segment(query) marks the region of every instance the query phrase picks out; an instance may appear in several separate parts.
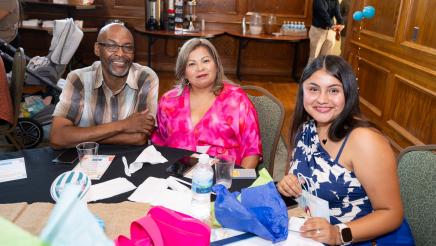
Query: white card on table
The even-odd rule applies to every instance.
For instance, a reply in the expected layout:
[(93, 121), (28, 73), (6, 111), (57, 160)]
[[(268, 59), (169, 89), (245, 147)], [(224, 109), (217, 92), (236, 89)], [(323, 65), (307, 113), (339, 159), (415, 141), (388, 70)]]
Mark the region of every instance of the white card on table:
[(253, 179), (257, 178), (255, 169), (234, 169), (233, 172), (233, 179)]
[[(104, 174), (108, 168), (115, 157), (115, 155), (98, 155), (97, 159), (92, 159), (96, 157), (94, 157), (90, 155), (86, 156), (82, 159), (83, 163), (79, 163), (79, 164), (75, 166), (73, 170), (77, 171), (81, 171), (85, 173), (93, 180), (99, 180)], [(97, 167), (95, 171), (96, 172), (88, 173), (87, 171), (87, 167), (91, 165), (95, 165), (94, 161), (97, 161)]]
[(27, 178), (27, 176), (25, 164), (24, 157), (20, 157), (22, 158), (9, 159), (0, 161), (0, 183), (3, 182)]

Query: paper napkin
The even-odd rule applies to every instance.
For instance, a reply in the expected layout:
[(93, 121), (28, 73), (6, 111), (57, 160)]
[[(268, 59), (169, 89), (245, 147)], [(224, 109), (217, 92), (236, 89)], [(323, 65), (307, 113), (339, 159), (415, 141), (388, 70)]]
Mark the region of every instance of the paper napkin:
[(142, 151), (142, 152), (137, 158), (135, 161), (136, 162), (144, 162), (152, 164), (164, 163), (168, 161), (165, 157), (163, 157), (161, 153), (158, 151), (156, 149), (152, 144)]
[(129, 196), (128, 200), (135, 202), (149, 203), (154, 206), (163, 206), (181, 213), (190, 214), (191, 202), (192, 197), (190, 192), (184, 192), (176, 191), (168, 189), (167, 179), (156, 178), (154, 177), (149, 177)]
[(123, 178), (119, 177), (114, 179), (103, 182), (98, 184), (92, 185), (87, 193), (85, 198), (87, 202), (100, 200), (115, 196), (135, 189), (137, 187), (125, 178)]

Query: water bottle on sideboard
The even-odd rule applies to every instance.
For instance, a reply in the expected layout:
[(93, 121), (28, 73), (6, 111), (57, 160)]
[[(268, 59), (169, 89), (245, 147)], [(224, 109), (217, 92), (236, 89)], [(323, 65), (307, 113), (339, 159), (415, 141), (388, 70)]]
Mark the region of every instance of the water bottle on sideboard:
[(174, 1), (175, 9), (175, 34), (183, 34), (183, 24), (184, 20), (183, 7), (183, 0), (176, 0)]

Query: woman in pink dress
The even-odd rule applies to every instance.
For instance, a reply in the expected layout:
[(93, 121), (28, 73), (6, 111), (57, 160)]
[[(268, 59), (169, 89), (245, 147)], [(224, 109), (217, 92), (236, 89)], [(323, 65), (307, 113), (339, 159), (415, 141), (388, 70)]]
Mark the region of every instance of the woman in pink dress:
[(234, 156), (236, 164), (246, 168), (256, 168), (262, 152), (257, 112), (248, 97), (240, 87), (229, 82), (225, 81), (222, 64), (215, 48), (208, 40), (195, 38), (186, 42), (181, 49), (177, 60), (176, 71), (177, 86), (163, 95), (159, 102), (157, 117), (158, 127), (152, 136), (153, 143), (160, 145), (186, 149), (194, 151), (205, 152), (212, 156), (220, 154)]

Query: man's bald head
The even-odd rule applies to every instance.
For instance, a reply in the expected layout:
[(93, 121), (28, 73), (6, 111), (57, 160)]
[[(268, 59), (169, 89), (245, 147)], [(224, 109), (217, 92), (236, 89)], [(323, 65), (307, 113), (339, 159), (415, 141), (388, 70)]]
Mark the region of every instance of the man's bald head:
[(98, 35), (97, 41), (94, 46), (94, 54), (100, 58), (103, 74), (105, 80), (115, 80), (118, 78), (126, 78), (134, 58), (134, 40), (132, 34), (125, 26), (118, 23), (113, 23), (103, 27), (100, 31)]
[(109, 39), (113, 39), (114, 34), (115, 35), (126, 35), (130, 38), (132, 45), (134, 40), (132, 35), (128, 28), (127, 29), (124, 25), (117, 23), (113, 23), (106, 25), (99, 31), (97, 39), (97, 42), (103, 42)]

